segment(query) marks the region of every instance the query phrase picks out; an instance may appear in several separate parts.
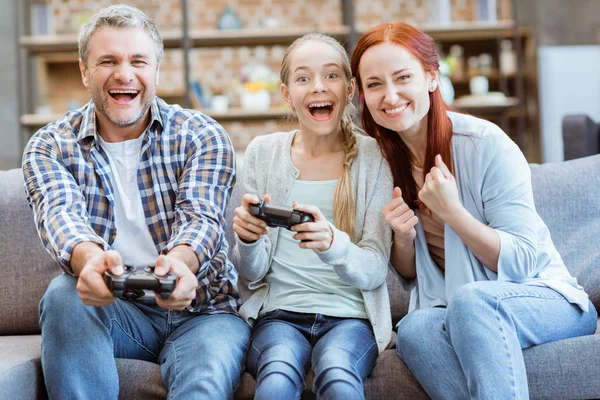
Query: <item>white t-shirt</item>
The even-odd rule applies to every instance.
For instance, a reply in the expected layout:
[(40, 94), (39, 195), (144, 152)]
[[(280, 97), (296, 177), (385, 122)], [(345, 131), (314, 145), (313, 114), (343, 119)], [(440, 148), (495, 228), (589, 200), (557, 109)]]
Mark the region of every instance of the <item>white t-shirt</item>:
[(116, 230), (116, 238), (111, 247), (120, 253), (125, 265), (138, 266), (154, 265), (159, 254), (146, 222), (140, 193), (138, 185), (138, 167), (141, 156), (141, 146), (145, 135), (141, 134), (139, 138), (115, 143), (109, 143), (100, 138), (100, 144), (107, 153), (111, 169), (110, 175), (114, 190), (114, 210)]
[[(283, 228), (279, 228), (277, 245), (269, 271), (266, 276), (266, 280), (269, 284), (270, 288), (264, 302), (261, 314), (278, 309), (296, 312), (309, 313), (317, 313), (330, 316), (350, 318), (367, 318), (364, 302), (361, 291), (342, 280), (330, 265), (322, 262), (312, 249), (303, 249), (299, 247), (297, 240), (293, 239), (294, 232)], [(295, 180), (285, 203), (287, 207), (292, 207), (292, 199), (301, 204), (309, 204), (317, 206), (328, 221), (334, 224), (333, 207), (333, 201), (337, 180), (321, 181), (307, 181)]]

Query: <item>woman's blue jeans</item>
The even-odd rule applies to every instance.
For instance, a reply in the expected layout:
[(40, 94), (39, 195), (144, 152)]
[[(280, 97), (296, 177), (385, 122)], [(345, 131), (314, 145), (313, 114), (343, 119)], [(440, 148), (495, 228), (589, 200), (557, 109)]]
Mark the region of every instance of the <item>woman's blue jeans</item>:
[(545, 343), (594, 333), (597, 326), (597, 313), (591, 301), (587, 312), (582, 311), (577, 305), (570, 304), (561, 294), (549, 288), (494, 281), (481, 281), (465, 285), (456, 292), (446, 308), (434, 308), (418, 310), (410, 313), (400, 322), (397, 339), (397, 352), (432, 399), (529, 399), (529, 394), (522, 349)]
[(364, 399), (363, 381), (372, 369), (378, 354), (378, 350), (370, 323), (366, 320), (345, 318), (330, 317), (319, 314), (307, 314), (276, 310), (261, 317), (256, 324), (247, 361), (248, 370), (257, 380), (255, 399), (299, 399), (306, 383), (305, 378), (311, 364), (314, 372), (313, 390), (319, 399)]
[[(68, 275), (61, 275), (52, 280), (40, 304), (40, 322), (42, 330), (42, 366), (49, 399), (117, 399), (119, 394), (119, 380), (115, 358), (128, 358), (151, 361), (160, 364), (162, 380), (168, 391), (168, 399), (231, 399), (239, 384), (250, 338), (250, 326), (238, 316), (227, 314), (207, 315), (168, 311), (157, 306), (117, 299), (113, 304), (103, 307), (84, 306), (76, 290), (76, 278)], [(132, 379), (145, 380), (145, 376), (137, 376)]]

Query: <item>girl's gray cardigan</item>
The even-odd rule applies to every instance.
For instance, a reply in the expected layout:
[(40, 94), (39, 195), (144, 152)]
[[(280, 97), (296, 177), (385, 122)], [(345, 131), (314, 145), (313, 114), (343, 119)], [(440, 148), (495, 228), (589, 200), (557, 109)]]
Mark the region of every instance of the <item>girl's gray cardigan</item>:
[[(385, 222), (381, 209), (391, 200), (393, 185), (390, 170), (375, 140), (360, 134), (357, 138), (358, 151), (351, 168), (352, 186), (356, 204), (355, 229), (356, 243), (352, 243), (348, 235), (332, 226), (334, 233), (332, 245), (326, 252), (315, 252), (323, 262), (329, 264), (344, 281), (361, 290), (367, 314), (375, 336), (380, 353), (386, 348), (392, 337), (390, 305), (386, 282), (386, 278), (392, 241), (391, 229)], [(276, 133), (255, 138), (247, 148), (244, 159), (243, 183), (245, 192), (261, 197), (269, 192), (272, 205), (282, 206), (285, 202), (292, 184), (299, 177), (299, 172), (292, 163), (290, 154), (292, 141), (296, 131)], [(243, 243), (238, 236), (230, 257), (239, 270), (239, 288), (244, 302), (240, 310), (241, 315), (251, 324), (256, 320), (269, 289), (265, 279), (276, 247), (279, 228), (268, 228), (269, 232), (256, 242), (249, 244)]]

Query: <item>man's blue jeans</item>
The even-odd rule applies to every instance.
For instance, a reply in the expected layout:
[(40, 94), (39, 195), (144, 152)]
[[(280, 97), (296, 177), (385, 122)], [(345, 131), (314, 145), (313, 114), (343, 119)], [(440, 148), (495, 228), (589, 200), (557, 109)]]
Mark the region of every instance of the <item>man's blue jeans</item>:
[(313, 387), (318, 399), (364, 399), (363, 379), (371, 372), (378, 354), (378, 348), (369, 322), (365, 320), (330, 317), (319, 314), (308, 314), (277, 310), (266, 314), (259, 319), (255, 328), (248, 356), (248, 370), (257, 380), (255, 399), (299, 399), (305, 385), (305, 378), (311, 362), (315, 377)]
[(587, 313), (570, 303), (559, 293), (549, 288), (494, 281), (483, 281), (468, 284), (459, 289), (450, 300), (447, 309), (441, 308), (422, 309), (409, 313), (399, 324), (396, 351), (432, 399), (529, 399), (529, 394), (522, 349), (545, 343), (594, 333), (597, 326), (597, 313), (591, 301)]
[[(117, 299), (111, 306), (99, 307), (86, 306), (81, 302), (75, 287), (77, 278), (67, 275), (60, 275), (51, 282), (40, 304), (40, 322), (42, 330), (42, 366), (49, 399), (118, 399), (119, 387), (115, 358), (127, 358), (151, 361), (160, 364), (163, 383), (168, 390), (168, 399), (231, 399), (239, 384), (250, 336), (250, 326), (239, 317), (229, 314), (201, 315), (186, 312), (168, 311), (153, 305)], [(144, 381), (143, 375), (136, 378)]]

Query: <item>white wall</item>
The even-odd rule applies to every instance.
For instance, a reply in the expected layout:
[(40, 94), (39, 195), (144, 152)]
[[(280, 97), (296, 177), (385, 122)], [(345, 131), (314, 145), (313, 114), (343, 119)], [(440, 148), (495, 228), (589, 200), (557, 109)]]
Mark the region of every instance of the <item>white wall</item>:
[(542, 46), (538, 50), (539, 90), (541, 125), (541, 132), (542, 162), (555, 162), (563, 160), (562, 117), (568, 114), (586, 114), (594, 120), (600, 122), (600, 45), (590, 45), (588, 46)]
[(0, 56), (0, 171), (20, 166), (22, 149), (19, 121), (19, 104), (17, 75), (18, 55), (16, 37), (16, 16), (15, 1), (2, 1), (2, 10), (0, 14)]

